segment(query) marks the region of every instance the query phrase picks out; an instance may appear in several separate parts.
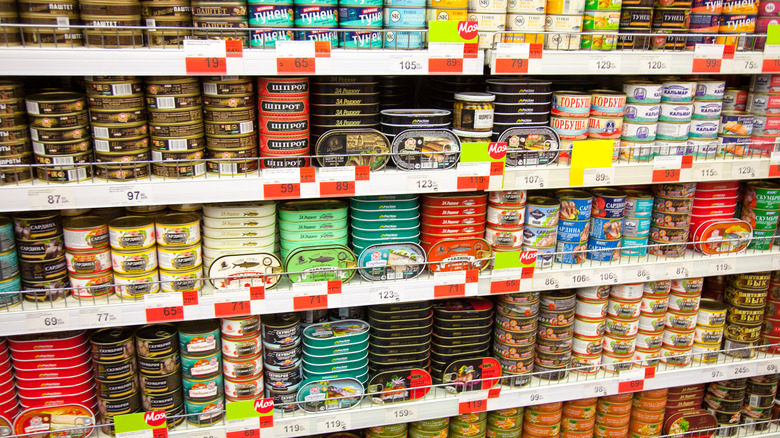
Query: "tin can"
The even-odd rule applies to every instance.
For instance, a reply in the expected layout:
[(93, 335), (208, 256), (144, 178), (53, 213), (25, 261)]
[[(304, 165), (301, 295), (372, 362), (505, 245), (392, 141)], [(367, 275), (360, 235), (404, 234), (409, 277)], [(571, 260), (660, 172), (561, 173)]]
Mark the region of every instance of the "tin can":
[(573, 117), (586, 117), (590, 114), (592, 97), (591, 95), (585, 93), (577, 92), (562, 91), (560, 92), (553, 92), (552, 99), (551, 113), (556, 116), (572, 118)]
[(623, 90), (627, 96), (627, 103), (661, 103), (663, 86), (659, 84), (655, 84), (651, 82), (635, 81), (628, 81), (624, 83)]

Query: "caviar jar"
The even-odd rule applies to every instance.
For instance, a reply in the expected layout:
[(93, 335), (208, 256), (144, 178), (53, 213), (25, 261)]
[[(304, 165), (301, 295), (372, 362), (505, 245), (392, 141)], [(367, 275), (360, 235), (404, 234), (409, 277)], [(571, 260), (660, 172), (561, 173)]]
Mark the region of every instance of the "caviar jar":
[(455, 129), (451, 130), (459, 139), (461, 143), (471, 142), (478, 143), (490, 142), (493, 133), (489, 131), (466, 131)]
[(495, 96), (491, 94), (482, 92), (465, 92), (454, 94), (455, 100), (453, 114), (453, 128), (468, 131), (484, 131), (491, 132), (493, 127), (494, 107), (494, 102)]

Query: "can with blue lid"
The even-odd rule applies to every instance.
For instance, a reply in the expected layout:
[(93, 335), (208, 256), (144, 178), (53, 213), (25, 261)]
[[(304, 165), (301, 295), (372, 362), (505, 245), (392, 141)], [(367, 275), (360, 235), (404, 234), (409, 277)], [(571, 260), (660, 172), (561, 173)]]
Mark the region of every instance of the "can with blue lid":
[(385, 6), (383, 13), (383, 24), (385, 28), (426, 28), (426, 7), (405, 7)]

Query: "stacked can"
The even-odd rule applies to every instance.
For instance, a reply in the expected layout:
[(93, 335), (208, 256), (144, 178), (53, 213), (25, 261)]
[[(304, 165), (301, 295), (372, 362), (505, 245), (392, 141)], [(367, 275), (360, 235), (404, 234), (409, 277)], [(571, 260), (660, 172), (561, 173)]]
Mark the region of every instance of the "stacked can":
[(728, 277), (726, 290), (724, 296), (725, 301), (728, 307), (727, 311), (726, 326), (724, 337), (723, 348), (728, 356), (742, 358), (752, 358), (757, 354), (753, 347), (757, 345), (760, 338), (763, 323), (770, 278), (770, 272), (760, 272), (758, 273), (733, 275)]
[[(586, 34), (582, 36), (581, 48), (585, 50), (614, 50), (617, 45), (617, 35), (621, 20), (621, 12), (622, 0), (586, 0), (585, 5), (585, 12), (583, 18), (583, 30)], [(597, 33), (596, 35), (590, 35), (587, 33)]]
[[(237, 318), (227, 318), (221, 320), (221, 355), (224, 378), (224, 394), (227, 401), (236, 401), (251, 400), (263, 397), (264, 393), (264, 387), (263, 370), (269, 371), (268, 367), (264, 365), (264, 359), (276, 360), (278, 351), (270, 353), (271, 357), (267, 357), (263, 354), (266, 349), (261, 341), (261, 326), (259, 317), (255, 316)], [(297, 365), (300, 365), (300, 338), (298, 338), (297, 348), (297, 354), (289, 359), (298, 361)], [(219, 361), (219, 355), (215, 355), (214, 360)], [(270, 319), (275, 315), (269, 315)]]
[[(494, 309), (493, 302), (486, 298), (472, 298), (437, 301), (433, 303), (433, 333), (437, 336), (436, 340), (444, 340), (443, 344), (431, 343), (431, 374), (434, 384), (444, 383), (445, 379), (445, 373), (452, 362), (464, 359), (490, 357), (490, 340), (492, 333)], [(460, 345), (453, 341), (457, 339), (463, 339), (468, 336), (483, 342), (476, 342)], [(459, 391), (472, 389), (470, 382), (465, 382), (457, 387)]]
[(585, 259), (585, 252), (590, 231), (593, 196), (588, 192), (580, 190), (558, 190), (555, 197), (560, 203), (560, 215), (557, 230), (556, 262), (564, 264), (581, 264)]
[[(84, 29), (84, 36), (87, 46), (114, 48), (131, 48), (142, 47), (144, 43), (142, 30), (138, 29), (120, 30), (124, 27), (141, 25), (141, 5), (139, 0), (124, 0), (113, 3), (109, 6), (104, 2), (97, 0), (83, 0), (79, 2), (80, 14), (80, 19), (83, 25), (94, 27)], [(105, 30), (110, 27), (110, 31)]]
[(666, 37), (656, 37), (652, 42), (654, 49), (681, 49), (685, 47), (687, 38), (679, 35), (688, 33), (690, 21), (690, 12), (692, 4), (692, 0), (655, 0), (652, 24), (652, 33), (667, 35)]
[[(95, 176), (112, 181), (132, 180), (148, 177), (151, 169), (147, 163), (135, 164), (136, 161), (147, 161), (151, 159), (147, 134), (147, 124), (142, 82), (134, 76), (123, 77), (94, 77), (86, 79), (86, 87), (95, 156), (95, 162), (107, 164), (94, 166)], [(49, 137), (53, 135), (63, 140), (88, 142), (89, 138), (89, 124), (56, 132), (45, 132)], [(127, 112), (131, 112), (141, 109), (139, 117), (132, 121), (122, 115)], [(42, 134), (39, 130), (38, 137)]]
[(696, 82), (674, 81), (667, 81), (663, 84), (659, 118), (655, 147), (651, 157), (658, 156), (683, 155), (687, 153), (688, 147), (688, 140), (691, 127), (691, 121), (693, 109), (693, 99), (695, 95), (697, 86)]
[[(18, 3), (18, 10), (21, 23), (30, 24), (47, 24), (51, 25), (58, 24), (66, 27), (62, 29), (29, 27), (22, 30), (22, 34), (25, 45), (32, 45), (44, 47), (67, 47), (83, 45), (83, 33), (78, 29), (71, 29), (67, 26), (80, 24), (78, 2), (74, 0), (62, 0), (43, 5), (38, 3), (22, 1)], [(4, 32), (5, 35), (11, 35), (15, 32)]]
[[(146, 80), (146, 97), (152, 153), (152, 173), (157, 176), (177, 179), (205, 175), (206, 165), (202, 160), (205, 147), (203, 117), (200, 80), (195, 77), (151, 77)], [(131, 121), (140, 120), (145, 108), (140, 109), (126, 113), (124, 117)], [(164, 163), (172, 160), (196, 160), (194, 161), (178, 161), (171, 163)]]
[(16, 239), (14, 237), (14, 221), (6, 217), (0, 217), (0, 308), (8, 308), (20, 303), (21, 295), (17, 292), (21, 290), (21, 282), (19, 274), (18, 256)]
[(591, 398), (563, 402), (562, 410), (561, 429), (561, 436), (573, 436), (592, 437), (595, 424), (597, 398)]
[(618, 47), (622, 49), (647, 50), (651, 47), (650, 35), (635, 36), (630, 34), (650, 34), (653, 20), (653, 0), (623, 0), (622, 4), (619, 27)]
[(109, 243), (111, 247), (111, 254), (116, 294), (123, 298), (142, 299), (145, 294), (157, 293), (160, 288), (156, 245), (155, 224), (152, 218), (140, 216), (125, 216), (109, 221)]
[(627, 102), (625, 110), (623, 129), (621, 140), (621, 160), (641, 162), (650, 160), (655, 150), (655, 141), (657, 134), (657, 124), (660, 114), (660, 104), (662, 96), (662, 86), (651, 82), (635, 81), (627, 81), (622, 87), (627, 96)]
[(740, 211), (741, 211), (741, 219), (749, 223), (753, 229), (753, 236), (756, 240), (751, 241), (749, 248), (763, 250), (772, 248), (772, 236), (775, 236), (778, 225), (778, 210), (780, 207), (780, 185), (767, 181), (750, 181), (745, 184), (745, 193)]
[[(216, 259), (223, 256), (258, 253), (277, 253), (274, 247), (276, 227), (276, 205), (272, 202), (256, 202), (252, 203), (207, 204), (203, 206), (203, 224), (202, 263), (207, 273)], [(215, 286), (221, 289), (238, 286), (228, 281), (224, 283), (216, 283)], [(213, 278), (220, 275), (208, 275)]]
[[(351, 223), (351, 245), (356, 254), (361, 254), (365, 248), (371, 245), (385, 243), (389, 244), (407, 242), (418, 244), (420, 232), (419, 222), (418, 201), (416, 195), (381, 195), (377, 196), (354, 198), (350, 199)], [(338, 230), (330, 229), (331, 234)], [(391, 219), (395, 216), (399, 219)]]
[[(772, 0), (758, 0), (758, 15), (756, 19), (755, 33), (763, 34), (767, 32), (770, 24), (780, 24), (780, 14), (776, 3)], [(756, 44), (755, 46), (757, 50), (763, 50), (767, 39), (760, 37), (756, 39)]]
[(562, 418), (563, 402), (550, 403), (532, 406), (528, 406), (524, 408), (523, 423), (522, 428), (523, 432), (523, 436), (546, 437), (555, 437), (560, 435)]
[[(5, 23), (20, 23), (16, 1), (14, 0), (4, 0), (0, 2), (0, 19)], [(5, 32), (0, 38), (0, 44), (3, 44), (7, 46), (17, 46), (21, 45), (21, 34), (18, 32)], [(10, 418), (13, 416), (6, 416)]]
[(448, 436), (450, 417), (444, 417), (446, 418), (433, 419), (414, 422), (410, 423), (408, 429), (408, 434), (409, 438), (421, 438), (433, 436)]
[(627, 195), (624, 191), (607, 188), (600, 188), (592, 190), (593, 195), (592, 210), (590, 222), (590, 232), (587, 245), (588, 250), (586, 254), (588, 259), (596, 261), (611, 261), (619, 257), (619, 249), (621, 241)]
[(414, 108), (415, 92), (417, 82), (414, 77), (404, 76), (388, 76), (379, 77), (380, 85), (380, 90), (379, 101), (380, 110), (396, 110), (406, 108)]
[[(738, 203), (740, 184), (737, 180), (726, 182), (708, 182), (698, 183), (694, 196), (690, 219), (689, 242), (700, 242), (692, 247), (697, 251), (706, 252), (701, 242), (707, 240), (704, 233), (710, 225), (726, 221), (739, 221), (734, 219)], [(732, 251), (741, 244), (741, 239), (735, 235), (729, 240), (722, 238), (725, 236), (713, 236), (726, 240), (723, 245), (705, 249), (709, 253)], [(774, 229), (764, 234), (766, 238), (759, 241), (751, 241), (750, 246), (759, 243), (765, 245), (771, 245), (771, 237), (774, 233)], [(758, 237), (758, 233), (754, 231), (753, 236)], [(778, 203), (780, 207), (780, 198)]]
[[(312, 93), (317, 97), (312, 99), (311, 118), (311, 138), (313, 144), (323, 134), (329, 130), (342, 128), (378, 129), (380, 121), (378, 106), (377, 106), (379, 94), (378, 87), (379, 83), (374, 76), (348, 77), (333, 76), (335, 77), (320, 77), (312, 83)], [(357, 101), (368, 105), (358, 114), (352, 114), (352, 111), (343, 111), (346, 101), (351, 103)], [(343, 156), (336, 160), (347, 160)], [(318, 150), (318, 155), (322, 155)]]
[(465, 414), (455, 416), (450, 418), (448, 436), (452, 436), (456, 437), (461, 436), (485, 436), (487, 429), (487, 413), (485, 412)]
[(503, 42), (513, 43), (534, 43), (543, 44), (546, 19), (545, 12), (546, 0), (508, 0), (507, 7), (506, 30), (512, 32), (505, 35)]
[(633, 398), (629, 424), (629, 433), (643, 436), (649, 438), (661, 436), (663, 433), (663, 425), (668, 394), (668, 388), (658, 389), (634, 393)]
[(612, 286), (606, 309), (605, 333), (602, 344), (602, 364), (632, 361), (635, 353), (644, 287), (643, 282), (633, 284), (624, 284)]
[(486, 436), (504, 436), (507, 438), (520, 438), (522, 435), (522, 428), (524, 411), (524, 407), (519, 407), (487, 412), (487, 429)]
[[(720, 26), (720, 18), (725, 3), (733, 3), (735, 2), (721, 1), (715, 2), (693, 1), (690, 6), (691, 10), (688, 34), (717, 34)], [(686, 43), (686, 49), (691, 50), (695, 49), (695, 44), (710, 44), (715, 43), (716, 38), (712, 36), (699, 36), (697, 37), (688, 37)]]
[[(664, 433), (673, 433), (677, 430), (672, 428), (673, 422), (690, 415), (706, 414), (705, 410), (701, 408), (706, 388), (706, 384), (701, 384), (684, 386), (668, 388), (665, 412), (665, 422)], [(711, 418), (707, 422), (714, 422)]]
[(727, 307), (721, 302), (710, 299), (701, 299), (700, 306), (697, 318), (697, 323), (694, 334), (693, 355), (693, 360), (697, 362), (706, 363), (711, 363), (717, 361), (725, 326)]
[(694, 343), (703, 284), (703, 278), (689, 278), (671, 280), (671, 291), (668, 297), (667, 305), (668, 307), (661, 351), (661, 361), (669, 365), (680, 366), (686, 366), (692, 362), (692, 351)]
[(384, 0), (383, 17), (383, 28), (389, 31), (384, 33), (384, 47), (390, 49), (421, 49), (424, 45), (424, 31), (427, 27), (427, 13), (425, 0)]
[[(500, 135), (509, 128), (520, 126), (545, 126), (549, 124), (551, 100), (551, 81), (535, 80), (524, 80), (511, 78), (492, 77), (486, 80), (489, 93), (494, 95), (494, 121), (492, 134), (494, 142), (498, 140)], [(508, 142), (506, 166), (517, 166), (547, 164), (554, 160), (559, 151), (547, 153), (533, 153), (521, 143), (519, 138), (511, 137)], [(549, 149), (558, 149), (554, 144)], [(511, 38), (511, 33), (506, 36)]]
[(609, 90), (590, 90), (591, 95), (591, 101), (590, 116), (588, 122), (588, 138), (595, 139), (610, 139), (614, 141), (613, 150), (613, 161), (618, 161), (621, 143), (622, 129), (624, 118), (626, 102), (626, 94)]
[(776, 344), (780, 344), (780, 281), (780, 271), (773, 271), (770, 280), (764, 319), (764, 328), (762, 331), (760, 344), (765, 345), (771, 345), (765, 349), (771, 353), (780, 351)]
[[(537, 266), (547, 268), (553, 265), (553, 256), (556, 250), (558, 227), (560, 219), (560, 202), (554, 198), (543, 196), (536, 196), (527, 198), (524, 214), (521, 208), (519, 212), (518, 223), (524, 222), (522, 233), (523, 237), (522, 251), (537, 251)], [(493, 224), (491, 213), (489, 207), (488, 218), (488, 224)]]
[[(309, 83), (308, 78), (260, 78), (258, 82), (259, 120), (261, 168), (305, 167), (309, 164), (309, 158), (302, 158), (310, 153), (309, 132)], [(341, 103), (334, 98), (334, 102), (326, 102), (336, 106)]]
[[(526, 190), (517, 190), (513, 191), (505, 191), (489, 192), (487, 220), (488, 224), (485, 231), (485, 238), (491, 246), (494, 251), (505, 252), (511, 252), (523, 250), (523, 245), (533, 246), (546, 236), (525, 235), (524, 226), (524, 216), (526, 205)], [(528, 233), (534, 233), (532, 228)]]
[[(13, 216), (14, 230), (16, 241), (16, 253), (8, 253), (9, 267), (13, 271), (13, 261), (18, 257), (18, 268), (21, 279), (21, 286), (14, 290), (21, 290), (25, 301), (36, 302), (58, 301), (66, 297), (67, 291), (62, 289), (70, 286), (67, 271), (67, 265), (65, 256), (60, 215), (55, 212), (34, 212), (20, 213)], [(10, 295), (5, 306), (10, 306), (17, 303), (18, 296)], [(9, 282), (18, 285), (17, 281), (11, 276)]]
[(723, 81), (705, 79), (697, 81), (696, 89), (692, 112), (692, 118), (689, 136), (687, 153), (691, 153), (698, 158), (714, 158), (717, 151), (717, 135), (723, 104), (723, 96), (725, 92), (725, 82)]
[[(488, 208), (487, 193), (475, 194), (425, 195), (421, 196), (421, 220), (420, 244), (427, 252), (431, 246), (441, 240), (465, 237), (482, 238), (485, 234), (486, 213)], [(523, 209), (510, 209), (498, 207), (495, 211), (493, 223), (505, 226), (522, 223)], [(499, 224), (499, 211), (505, 211), (503, 219)]]
[[(292, 358), (290, 363), (283, 368), (279, 366), (264, 367), (264, 358), (255, 356), (244, 361), (235, 361), (227, 358), (224, 363), (226, 377), (230, 377), (229, 367), (236, 371), (231, 373), (237, 378), (263, 378), (263, 369), (265, 378), (265, 397), (274, 398), (274, 403), (284, 411), (296, 410), (298, 406), (294, 403), (298, 387), (303, 378), (302, 362), (300, 356), (296, 358)], [(301, 330), (300, 319), (296, 313), (283, 313), (285, 314), (267, 315), (262, 317), (262, 327), (260, 317), (253, 316), (236, 319), (236, 335), (241, 335), (245, 332), (251, 336), (261, 329), (263, 347), (272, 351), (289, 350), (301, 351)]]
[(294, 33), (294, 40), (319, 41), (325, 41), (330, 42), (332, 46), (338, 46), (338, 34), (333, 29), (338, 28), (338, 0), (294, 0), (294, 26), (297, 28), (304, 28), (307, 30), (296, 30)]
[(629, 257), (644, 257), (647, 253), (647, 247), (652, 219), (653, 196), (646, 192), (638, 190), (626, 190), (626, 205), (623, 222), (621, 244), (621, 255)]
[[(28, 121), (24, 118), (18, 119), (17, 115), (25, 113), (24, 89), (21, 83), (9, 81), (0, 81), (0, 115), (2, 122), (0, 128), (0, 162), (4, 165), (9, 165), (14, 163), (27, 164), (32, 164), (32, 148), (30, 142), (30, 138), (34, 130), (29, 130), (27, 125)], [(0, 185), (15, 183), (32, 180), (32, 169), (26, 165), (20, 167), (8, 167), (0, 170)], [(20, 122), (17, 126), (16, 120)], [(11, 121), (6, 120), (9, 117)]]
[(108, 296), (113, 292), (110, 286), (113, 282), (112, 260), (109, 248), (109, 239), (108, 228), (106, 220), (97, 216), (79, 216), (64, 221), (63, 228), (63, 237), (65, 249), (65, 256), (70, 283), (72, 287), (71, 296), (80, 299), (91, 299)]
[(383, 41), (382, 33), (378, 30), (382, 28), (383, 18), (383, 8), (381, 0), (372, 0), (368, 1), (356, 0), (339, 0), (339, 27), (350, 29), (340, 33), (339, 42), (339, 47), (358, 48), (381, 48)]
[(696, 183), (682, 183), (680, 184), (662, 184), (653, 186), (654, 198), (653, 213), (653, 221), (651, 224), (648, 254), (675, 258), (684, 256), (686, 246), (685, 243), (688, 239), (690, 218), (696, 186)]
[(164, 28), (175, 27), (192, 27), (192, 13), (189, 0), (168, 0), (163, 2), (150, 0), (141, 2), (141, 14), (145, 25), (154, 29), (146, 31), (146, 36), (147, 44), (151, 47), (179, 47), (183, 45), (183, 41), (191, 34), (191, 31), (178, 29), (167, 30)]
[(162, 292), (200, 291), (202, 284), (203, 271), (201, 263), (195, 264), (198, 259), (202, 260), (200, 218), (199, 214), (187, 213), (172, 213), (155, 217), (155, 230), (157, 246), (157, 255)]
[(748, 377), (745, 396), (741, 413), (741, 423), (751, 425), (746, 428), (748, 432), (759, 432), (768, 430), (769, 426), (769, 421), (772, 417), (773, 403), (777, 393), (778, 379), (778, 374), (768, 374), (770, 375)]
[[(348, 207), (345, 202), (337, 200), (330, 200), (324, 204), (313, 201), (293, 201), (279, 205), (279, 230), (295, 230), (291, 232), (279, 232), (283, 236), (280, 240), (282, 261), (287, 259), (288, 255), (299, 247), (334, 244), (346, 246), (348, 241), (347, 213)], [(300, 239), (308, 233), (310, 238)], [(326, 224), (335, 227), (329, 230)], [(314, 233), (310, 233), (311, 229), (318, 230)], [(305, 229), (300, 225), (306, 225)], [(328, 234), (327, 231), (335, 231)]]
[(250, 47), (275, 47), (277, 41), (288, 41), (293, 40), (293, 0), (249, 0), (247, 5), (248, 9), (248, 21), (249, 27), (259, 29), (250, 31)]
[(196, 38), (211, 39), (236, 40), (241, 41), (244, 47), (249, 47), (249, 34), (242, 30), (233, 31), (229, 29), (245, 29), (249, 27), (246, 0), (219, 1), (201, 0), (191, 1), (193, 27), (205, 29), (193, 32)]
[[(744, 1), (734, 0), (723, 0), (723, 6), (722, 13), (719, 17), (718, 28), (718, 34), (725, 34), (716, 38), (716, 44), (726, 44), (736, 46), (739, 51), (754, 46), (756, 38), (751, 36), (744, 36), (744, 34), (751, 34), (756, 32), (759, 1), (757, 0)], [(728, 35), (738, 35), (743, 34), (742, 36), (725, 36)]]
[[(754, 148), (751, 144), (751, 135), (753, 132), (753, 125), (754, 115), (745, 112), (737, 111), (723, 111), (720, 116), (720, 121), (718, 131), (718, 142), (716, 154), (719, 157), (725, 157), (730, 158), (739, 157), (743, 157), (747, 155), (754, 155), (761, 156), (762, 152), (758, 147)], [(762, 102), (757, 100), (755, 95), (751, 95), (748, 107), (750, 112), (760, 115), (766, 115), (762, 103), (751, 105), (754, 102)], [(773, 143), (767, 147), (770, 153), (775, 147)]]
[[(183, 399), (181, 361), (178, 334), (175, 326), (167, 324), (144, 325), (136, 331), (135, 336), (138, 369), (141, 383), (140, 403), (142, 411), (166, 411), (168, 426), (170, 428), (184, 421), (185, 408)], [(157, 385), (152, 384), (153, 380)], [(171, 418), (175, 416), (180, 418)]]
[[(480, 49), (488, 49), (493, 47), (496, 32), (502, 32), (505, 30), (507, 21), (507, 0), (493, 0), (482, 2), (478, 0), (470, 0), (468, 3), (468, 21), (476, 21), (478, 24), (478, 45)], [(429, 9), (429, 22), (431, 14)]]
[[(303, 345), (302, 369), (305, 379), (303, 383), (324, 381), (343, 378), (352, 379), (356, 384), (365, 386), (368, 381), (368, 354), (369, 326), (365, 321), (352, 319), (314, 324), (302, 329)], [(295, 364), (301, 364), (300, 355), (295, 360)]]
[[(368, 321), (371, 326), (370, 332), (369, 374), (374, 376), (387, 370), (398, 369), (398, 367), (429, 369), (428, 362), (431, 342), (430, 327), (433, 321), (430, 302), (422, 302), (391, 304), (368, 307)], [(434, 335), (434, 339), (441, 345), (451, 345), (451, 339)]]
[(573, 372), (580, 374), (594, 374), (599, 370), (603, 348), (602, 344), (604, 339), (607, 313), (607, 298), (611, 289), (608, 285), (599, 287), (581, 288), (576, 290), (576, 298), (574, 330), (572, 349), (572, 364)]
[(627, 436), (632, 408), (632, 404), (633, 394), (629, 393), (612, 395), (599, 398), (596, 407), (596, 411), (594, 432), (594, 436), (605, 437), (612, 436), (614, 437)]
[(374, 426), (364, 429), (363, 428), (364, 438), (379, 438), (408, 436), (409, 423), (399, 423), (397, 424), (378, 426)]
[(547, 0), (545, 7), (545, 32), (555, 32), (546, 34), (545, 33), (544, 50), (560, 50), (571, 51), (580, 50), (581, 46), (581, 38), (580, 33), (583, 28), (583, 14), (585, 10), (585, 0), (564, 1), (562, 0)]
[[(40, 142), (32, 144), (36, 164), (44, 164), (49, 166), (35, 168), (37, 178), (51, 182), (73, 182), (86, 180), (92, 176), (92, 167), (88, 163), (93, 162), (92, 144), (88, 138), (83, 140)], [(34, 131), (40, 128), (51, 129), (84, 129), (89, 124), (90, 116), (87, 111), (86, 96), (78, 93), (59, 91), (53, 91), (27, 96), (26, 101), (28, 120), (31, 137)], [(24, 113), (18, 113), (12, 118), (17, 119), (14, 126), (19, 126), (23, 124)]]
[(98, 330), (90, 336), (91, 355), (95, 372), (99, 417), (98, 422), (102, 424), (111, 424), (114, 416), (136, 412), (140, 411), (139, 384), (136, 362), (135, 339), (132, 328), (122, 328), (118, 327)]
[(539, 292), (530, 292), (528, 293), (516, 293), (501, 295), (496, 305), (496, 315), (494, 327), (493, 354), (501, 364), (503, 376), (508, 377), (502, 381), (514, 387), (518, 387), (530, 382), (530, 377), (526, 375), (532, 372), (535, 355), (535, 348), (537, 333), (537, 317), (539, 310)]
[(671, 285), (671, 280), (658, 280), (644, 283), (638, 323), (638, 329), (634, 359), (640, 367), (650, 367), (656, 365), (660, 359), (663, 340), (665, 323)]
[[(14, 379), (13, 368), (11, 361), (11, 353), (7, 341), (4, 337), (0, 342), (0, 380), (4, 387), (8, 387), (11, 389), (5, 391), (0, 399), (0, 414), (6, 418), (15, 418), (20, 411), (16, 383)], [(46, 381), (45, 379), (40, 381), (42, 385)]]
[(752, 131), (747, 153), (752, 157), (760, 156), (764, 157), (768, 156), (777, 149), (776, 143), (778, 135), (780, 135), (780, 105), (777, 101), (780, 93), (780, 75), (769, 74), (765, 75), (757, 75), (751, 78), (750, 91), (746, 108), (753, 116)]
[(256, 131), (256, 120), (254, 86), (254, 79), (240, 77), (236, 79), (207, 78), (203, 82), (203, 113), (206, 138), (206, 158), (212, 161), (207, 161), (206, 166), (208, 172), (230, 175), (246, 174), (258, 170), (258, 137)]
[[(551, 115), (550, 120), (550, 126), (558, 135), (561, 141), (561, 155), (564, 162), (571, 159), (571, 153), (572, 145), (574, 140), (583, 140), (588, 138), (588, 129), (589, 119), (592, 101), (592, 96), (586, 93), (573, 91), (557, 91), (552, 93)], [(546, 37), (550, 37), (549, 33)]]
[(736, 431), (733, 426), (742, 422), (743, 403), (746, 401), (747, 378), (742, 378), (708, 383), (701, 406), (716, 418), (718, 424), (721, 429), (720, 434), (725, 436), (734, 435)]
[[(178, 328), (179, 347), (181, 354), (181, 373), (185, 407), (188, 414), (202, 414), (203, 410), (202, 406), (214, 406), (222, 403), (224, 392), (220, 338), (220, 320), (206, 320), (181, 323)], [(187, 418), (194, 425), (207, 425), (213, 420), (206, 414)], [(173, 385), (174, 375), (159, 376), (155, 383), (160, 386)], [(153, 387), (155, 392), (163, 392), (163, 388)]]
[(534, 360), (534, 373), (541, 373), (536, 376), (544, 380), (554, 381), (565, 379), (568, 374), (572, 353), (576, 300), (576, 292), (566, 289), (557, 291), (546, 291), (541, 293), (539, 308), (538, 326), (536, 342), (536, 356)]

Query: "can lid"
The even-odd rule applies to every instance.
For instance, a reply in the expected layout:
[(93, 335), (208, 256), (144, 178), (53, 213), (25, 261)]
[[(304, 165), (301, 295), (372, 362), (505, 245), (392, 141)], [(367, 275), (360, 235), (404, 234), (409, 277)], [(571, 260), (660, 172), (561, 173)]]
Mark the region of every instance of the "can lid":
[(458, 137), (471, 137), (486, 138), (490, 137), (494, 134), (489, 131), (469, 131), (454, 129), (450, 130)]
[(461, 93), (456, 93), (453, 97), (457, 100), (472, 102), (493, 102), (495, 99), (495, 95), (489, 93), (481, 92), (465, 92)]

